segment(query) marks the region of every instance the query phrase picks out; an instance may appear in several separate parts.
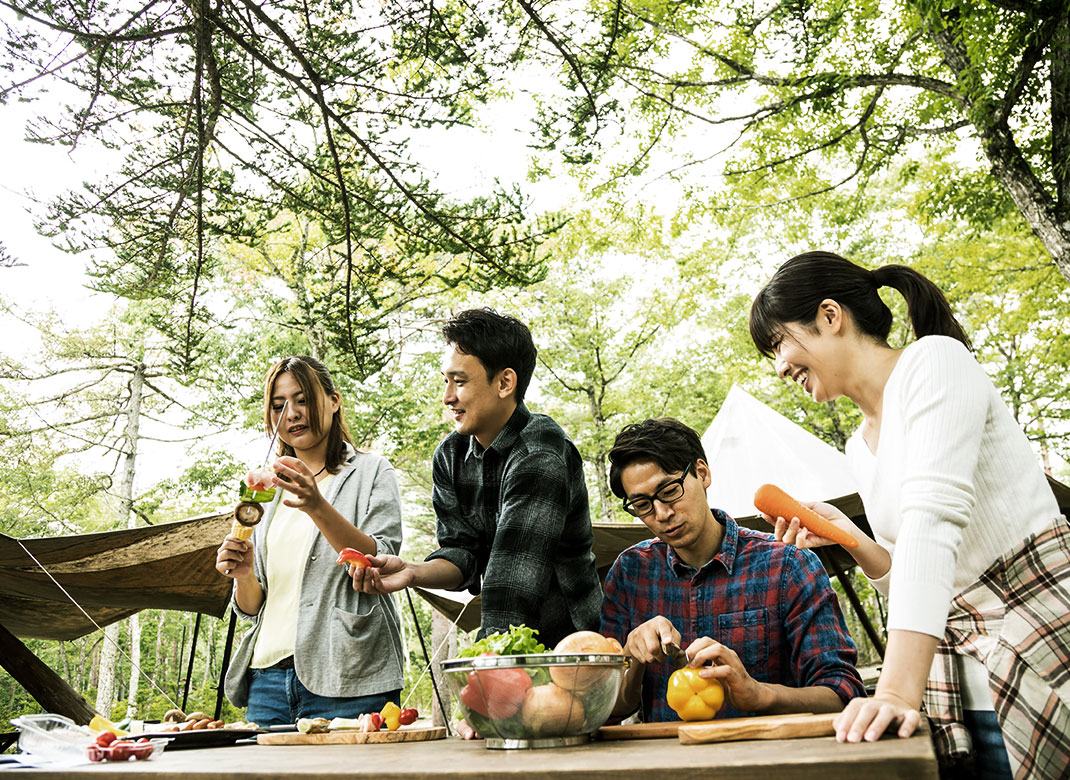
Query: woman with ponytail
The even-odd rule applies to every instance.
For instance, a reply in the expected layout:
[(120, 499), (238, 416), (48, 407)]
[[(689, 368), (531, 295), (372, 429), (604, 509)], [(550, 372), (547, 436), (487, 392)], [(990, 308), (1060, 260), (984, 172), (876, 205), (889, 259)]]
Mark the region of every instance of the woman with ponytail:
[[(753, 300), (749, 331), (758, 350), (775, 360), (777, 374), (796, 383), (815, 400), (823, 403), (845, 395), (859, 406), (864, 420), (845, 448), (876, 540), (867, 537), (831, 504), (814, 504), (816, 511), (860, 540), (858, 548), (845, 548), (889, 601), (887, 650), (874, 698), (852, 700), (836, 720), (837, 739), (849, 742), (877, 740), (889, 726), (903, 738), (915, 732), (923, 702), (941, 760), (979, 777), (1060, 778), (1070, 775), (1070, 533), (1025, 436), (971, 352), (970, 342), (937, 286), (907, 266), (890, 265), (870, 271), (829, 252), (809, 252), (787, 261)], [(893, 316), (877, 292), (886, 285), (904, 295), (916, 340), (900, 350), (888, 345)], [(780, 540), (806, 549), (833, 543), (801, 528), (797, 518), (768, 518)]]

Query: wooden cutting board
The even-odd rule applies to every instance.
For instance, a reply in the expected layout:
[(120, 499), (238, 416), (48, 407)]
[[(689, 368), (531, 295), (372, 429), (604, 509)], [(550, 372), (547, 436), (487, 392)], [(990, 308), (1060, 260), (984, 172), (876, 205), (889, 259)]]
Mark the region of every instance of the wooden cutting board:
[[(602, 726), (597, 733), (597, 738), (604, 740), (647, 739), (662, 738), (677, 738), (679, 728), (687, 723), (680, 721), (671, 722), (657, 722), (622, 725)], [(700, 721), (699, 724), (715, 723), (715, 721)]]
[(711, 742), (762, 739), (785, 739), (833, 735), (835, 731), (833, 721), (838, 713), (824, 713), (781, 716), (769, 716), (723, 720), (712, 723), (682, 725), (677, 733), (681, 744), (699, 744)]
[(797, 719), (810, 713), (797, 713), (784, 715), (766, 716), (744, 719), (700, 721), (685, 722), (681, 721), (643, 723), (624, 725), (604, 726), (598, 730), (598, 737), (607, 740), (662, 738), (676, 738), (681, 727), (688, 726), (719, 725), (732, 722), (737, 723), (744, 721), (749, 722), (756, 721), (766, 724), (775, 722), (785, 719)]
[(295, 732), (259, 734), (257, 738), (258, 745), (310, 745), (379, 743), (436, 740), (445, 738), (447, 730), (443, 727), (427, 727), (409, 728), (403, 727), (395, 731), (382, 730), (378, 732), (340, 731), (321, 734), (303, 734)]

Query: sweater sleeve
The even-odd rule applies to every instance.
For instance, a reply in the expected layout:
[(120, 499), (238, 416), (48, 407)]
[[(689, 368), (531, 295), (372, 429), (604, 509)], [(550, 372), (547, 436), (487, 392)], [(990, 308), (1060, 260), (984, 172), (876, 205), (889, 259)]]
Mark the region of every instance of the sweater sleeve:
[[(889, 578), (889, 630), (911, 630), (941, 638), (950, 604), (959, 549), (974, 507), (976, 472), (981, 439), (988, 411), (987, 376), (962, 344), (950, 338), (931, 337), (918, 342), (900, 361), (905, 361), (894, 391), (899, 420), (884, 418), (883, 425), (900, 425), (903, 431), (901, 456), (905, 463), (900, 493), (901, 523)], [(889, 409), (889, 398), (885, 398), (885, 410)]]

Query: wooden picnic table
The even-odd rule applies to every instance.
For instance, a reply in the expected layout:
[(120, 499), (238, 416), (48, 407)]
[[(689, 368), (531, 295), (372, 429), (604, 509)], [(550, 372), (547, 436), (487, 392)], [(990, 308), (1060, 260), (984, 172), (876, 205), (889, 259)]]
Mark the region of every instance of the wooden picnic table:
[(465, 741), (455, 738), (434, 741), (384, 744), (273, 746), (249, 745), (167, 751), (153, 760), (115, 764), (104, 763), (62, 770), (32, 769), (3, 770), (1, 778), (69, 779), (81, 775), (139, 780), (186, 780), (200, 778), (237, 778), (241, 780), (293, 780), (373, 777), (377, 780), (414, 780), (516, 778), (556, 780), (579, 778), (705, 780), (772, 779), (836, 780), (842, 778), (938, 780), (937, 766), (928, 731), (924, 728), (908, 740), (888, 736), (876, 743), (838, 744), (833, 737), (727, 742), (683, 746), (675, 739), (601, 741), (574, 747), (528, 750), (491, 750), (481, 741)]

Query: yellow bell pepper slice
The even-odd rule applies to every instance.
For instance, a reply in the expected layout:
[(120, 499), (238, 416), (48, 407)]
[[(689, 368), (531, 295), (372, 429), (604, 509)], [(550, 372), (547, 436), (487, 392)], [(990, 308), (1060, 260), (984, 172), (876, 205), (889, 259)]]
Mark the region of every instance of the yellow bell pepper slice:
[(670, 676), (666, 694), (667, 703), (683, 721), (691, 721), (712, 720), (724, 703), (724, 690), (722, 684), (716, 679), (700, 677), (698, 668), (687, 667), (676, 671)]
[(396, 730), (400, 727), (400, 717), (402, 710), (395, 702), (388, 702), (380, 712), (384, 722), (390, 732)]

